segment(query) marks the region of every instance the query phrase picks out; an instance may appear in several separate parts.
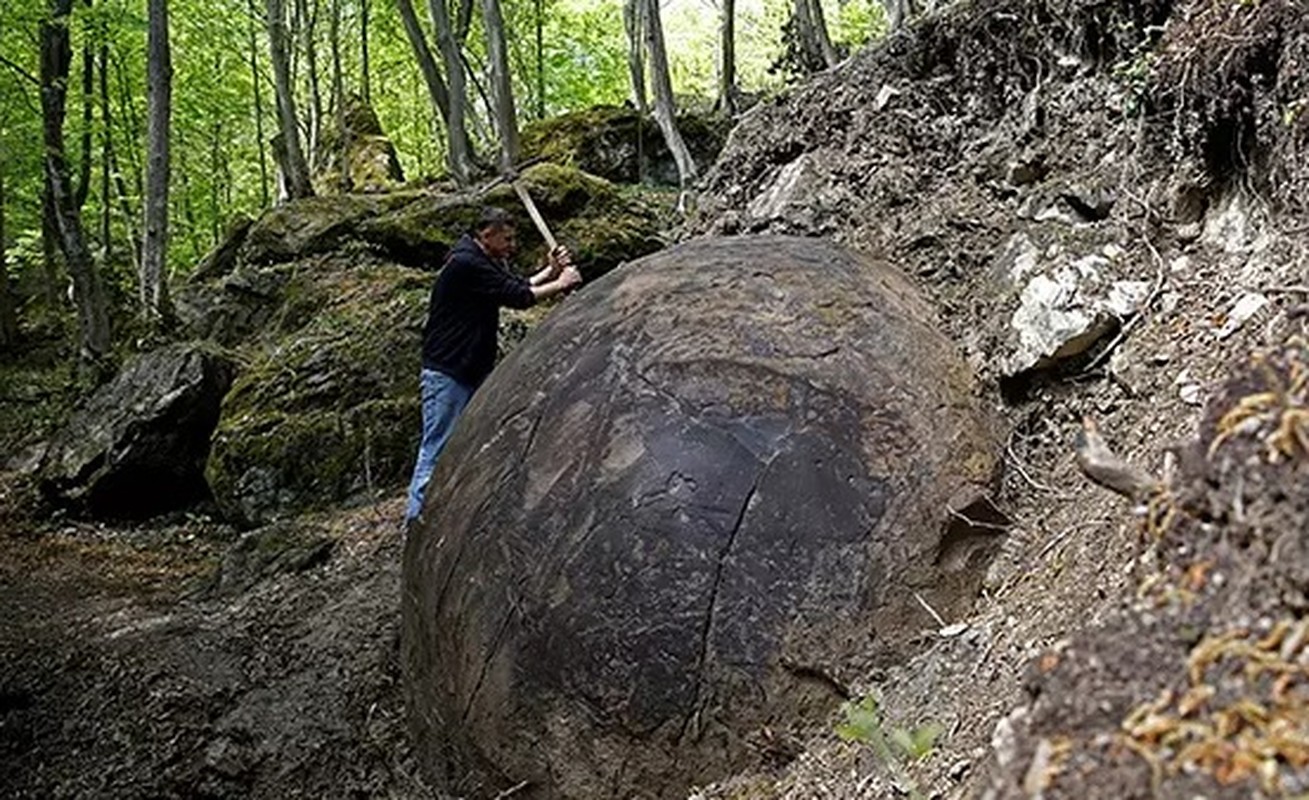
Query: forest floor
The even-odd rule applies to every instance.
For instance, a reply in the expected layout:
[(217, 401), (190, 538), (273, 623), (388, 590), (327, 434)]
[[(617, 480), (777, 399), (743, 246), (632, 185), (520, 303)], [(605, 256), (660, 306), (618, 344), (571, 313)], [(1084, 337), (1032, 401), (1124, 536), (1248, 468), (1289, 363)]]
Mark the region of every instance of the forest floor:
[(8, 472), (0, 498), (7, 513), (0, 547), (0, 795), (8, 797), (431, 797), (416, 776), (404, 723), (398, 664), (399, 622), (400, 498), (242, 537), (226, 527), (195, 518), (165, 519), (137, 528), (30, 519), (12, 513), (30, 487)]

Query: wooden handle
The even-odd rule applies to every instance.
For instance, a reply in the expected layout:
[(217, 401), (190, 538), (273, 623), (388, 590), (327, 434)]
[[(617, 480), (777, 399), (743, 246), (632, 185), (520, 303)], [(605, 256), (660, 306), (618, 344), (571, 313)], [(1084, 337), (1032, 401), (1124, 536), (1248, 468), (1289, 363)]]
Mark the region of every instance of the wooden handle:
[(516, 180), (511, 182), (517, 194), (547, 245), (551, 252), (558, 246), (556, 241), (530, 195), (521, 183)]

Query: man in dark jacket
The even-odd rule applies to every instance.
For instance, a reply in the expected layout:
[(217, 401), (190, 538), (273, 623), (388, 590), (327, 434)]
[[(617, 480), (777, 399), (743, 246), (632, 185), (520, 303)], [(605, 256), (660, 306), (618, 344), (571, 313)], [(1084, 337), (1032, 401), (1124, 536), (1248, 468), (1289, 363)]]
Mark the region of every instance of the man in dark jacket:
[(580, 273), (572, 265), (567, 250), (561, 247), (549, 254), (546, 267), (526, 280), (509, 271), (506, 260), (517, 250), (513, 217), (499, 208), (486, 208), (471, 235), (464, 235), (453, 247), (433, 286), (423, 338), (421, 384), (423, 432), (406, 508), (406, 524), (414, 520), (422, 509), (423, 493), (456, 420), (474, 392), (495, 366), (500, 307), (525, 308), (581, 283)]

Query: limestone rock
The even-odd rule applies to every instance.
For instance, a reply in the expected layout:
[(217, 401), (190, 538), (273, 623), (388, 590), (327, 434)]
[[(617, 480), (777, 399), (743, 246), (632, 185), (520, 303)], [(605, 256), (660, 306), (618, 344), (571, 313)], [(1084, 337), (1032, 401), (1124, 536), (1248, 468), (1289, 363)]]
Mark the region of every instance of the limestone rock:
[[(523, 158), (544, 157), (555, 163), (574, 167), (617, 183), (635, 184), (643, 178), (648, 182), (677, 187), (679, 178), (675, 162), (652, 118), (642, 119), (632, 108), (600, 106), (586, 110), (562, 115), (526, 125), (522, 137)], [(677, 118), (678, 127), (694, 160), (702, 168), (710, 165), (724, 145), (731, 122), (725, 119), (684, 113)]]
[(319, 194), (374, 193), (389, 191), (403, 183), (404, 177), (394, 145), (384, 132), (374, 110), (361, 97), (352, 93), (346, 97), (344, 112), (344, 131), (340, 130), (337, 121), (334, 117), (324, 125), (318, 150), (320, 167), (313, 177), (314, 188)]
[(1108, 246), (1104, 252), (1075, 258), (1065, 253), (1056, 253), (1053, 258), (1039, 251), (1026, 235), (1018, 234), (1011, 241), (1002, 260), (1003, 265), (999, 283), (1015, 288), (1017, 304), (1010, 317), (1008, 351), (1001, 365), (1001, 372), (1009, 378), (1033, 370), (1049, 368), (1088, 352), (1095, 344), (1114, 332), (1123, 321), (1137, 312), (1139, 304), (1149, 295), (1149, 283), (1138, 280), (1113, 280), (1112, 264), (1118, 250)]
[(440, 789), (486, 798), (526, 780), (540, 798), (672, 797), (751, 763), (749, 737), (765, 725), (781, 733), (822, 722), (839, 698), (833, 682), (865, 674), (872, 661), (905, 657), (915, 633), (938, 627), (914, 594), (952, 620), (969, 607), (1004, 530), (1004, 518), (986, 499), (999, 471), (997, 430), (975, 404), (970, 373), (910, 284), (896, 271), (817, 240), (759, 237), (694, 241), (627, 265), (569, 299), (496, 369), (463, 416), (428, 488), (428, 505), (405, 547), (403, 652), (409, 708), (420, 760)]
[(128, 364), (118, 377), (91, 396), (50, 443), (39, 470), (42, 492), (54, 502), (97, 517), (140, 518), (186, 506), (208, 495), (203, 475), (211, 434), (218, 419), (220, 402), (232, 378), (233, 366), (226, 357), (209, 348), (194, 344), (178, 344), (155, 350)]

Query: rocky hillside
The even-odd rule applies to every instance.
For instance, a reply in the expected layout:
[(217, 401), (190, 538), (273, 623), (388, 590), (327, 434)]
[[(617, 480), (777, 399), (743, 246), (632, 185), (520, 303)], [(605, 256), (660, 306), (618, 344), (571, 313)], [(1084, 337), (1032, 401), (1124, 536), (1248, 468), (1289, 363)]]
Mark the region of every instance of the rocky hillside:
[[(1303, 790), (1309, 756), (1304, 693), (1303, 582), (1296, 543), (1306, 522), (1300, 497), (1306, 451), (1302, 341), (1306, 276), (1309, 16), (1303, 3), (1002, 1), (960, 3), (748, 116), (734, 131), (685, 233), (789, 232), (830, 237), (882, 255), (910, 273), (936, 300), (942, 321), (983, 378), (987, 397), (1009, 419), (1005, 508), (1017, 522), (973, 613), (957, 619), (921, 614), (923, 653), (907, 665), (864, 676), (850, 692), (857, 700), (820, 732), (799, 735), (800, 756), (782, 771), (760, 771), (705, 791), (703, 797), (893, 796), (1100, 797), (1285, 796)], [(1092, 484), (1078, 471), (1075, 444), (1092, 417), (1112, 447), (1159, 481), (1130, 502)], [(894, 744), (926, 730), (936, 734), (907, 749)]]

